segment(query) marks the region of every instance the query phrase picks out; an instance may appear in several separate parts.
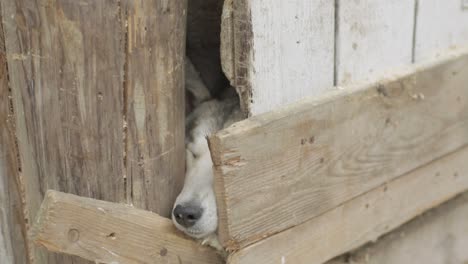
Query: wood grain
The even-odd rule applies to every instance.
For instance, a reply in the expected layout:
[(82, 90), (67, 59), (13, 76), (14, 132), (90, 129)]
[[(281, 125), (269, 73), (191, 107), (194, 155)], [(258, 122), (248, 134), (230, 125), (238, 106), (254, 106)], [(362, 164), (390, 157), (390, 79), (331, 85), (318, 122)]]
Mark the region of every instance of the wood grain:
[(222, 43), (222, 55), (221, 59), (228, 76), (241, 97), (241, 106), (248, 115), (255, 115), (273, 110), (282, 105), (297, 101), (305, 96), (320, 94), (333, 86), (334, 28), (334, 2), (322, 0), (305, 0), (281, 1), (273, 6), (270, 1), (262, 0), (237, 0), (225, 2), (224, 18), (230, 17), (230, 24), (223, 20), (222, 29), (222, 37), (232, 35), (232, 38), (226, 37), (220, 39), (229, 43)]
[[(6, 48), (17, 130), (18, 143), (26, 194), (25, 201), (29, 212), (28, 219), (34, 219), (46, 189), (53, 189), (114, 202), (127, 202), (168, 216), (174, 199), (182, 185), (184, 124), (183, 101), (183, 80), (186, 1), (94, 1), (90, 0), (76, 1), (61, 0), (53, 1), (0, 0), (6, 41)], [(32, 253), (38, 263), (85, 263), (79, 259), (46, 253), (42, 249)]]
[[(337, 85), (344, 85), (358, 81), (376, 80), (392, 69), (411, 64), (412, 60), (414, 12), (415, 6), (414, 1), (402, 0), (387, 1), (383, 0), (374, 0), (352, 1), (345, 0), (337, 2), (336, 60), (335, 62)], [(394, 18), (397, 13), (399, 18)]]
[[(446, 201), (458, 194), (468, 190), (468, 165), (466, 161), (468, 157), (468, 147), (432, 162), (405, 175), (387, 183), (341, 205), (301, 225), (292, 228), (259, 242), (231, 255), (227, 263), (234, 264), (240, 263), (244, 264), (253, 263), (257, 264), (270, 263), (322, 263), (334, 257), (356, 248), (370, 241), (374, 241), (379, 237), (425, 211)], [(417, 257), (413, 254), (412, 262)], [(425, 241), (422, 245), (426, 245)]]
[(122, 11), (128, 26), (126, 40), (126, 75), (124, 87), (124, 96), (126, 128), (125, 134), (127, 191), (128, 201), (137, 207), (150, 210), (166, 217), (170, 217), (173, 204), (176, 197), (182, 188), (184, 180), (185, 169), (185, 149), (184, 140), (185, 136), (184, 95), (185, 28), (187, 9), (187, 1), (169, 1), (153, 0), (151, 1), (126, 1)]
[[(26, 203), (29, 213), (28, 219), (34, 219), (45, 191), (49, 188), (91, 197), (112, 201), (125, 201), (122, 128), (123, 124), (123, 72), (125, 59), (123, 49), (124, 32), (120, 22), (119, 3), (114, 1), (27, 1), (21, 0), (17, 1), (1, 0), (10, 81), (16, 114), (17, 134), (23, 174), (25, 179)], [(72, 259), (39, 251), (34, 253), (37, 263), (84, 263), (77, 259)]]
[(126, 205), (101, 201), (53, 191), (48, 191), (46, 195), (34, 227), (34, 241), (52, 251), (77, 255), (97, 263), (124, 263), (128, 264), (145, 263), (191, 263), (196, 264), (223, 263), (220, 257), (212, 248), (203, 247), (193, 240), (184, 236), (176, 230), (171, 221), (156, 214)]
[(416, 24), (415, 49), (415, 61), (420, 61), (429, 60), (444, 54), (447, 50), (462, 47), (468, 45), (468, 9), (463, 7), (461, 1), (457, 0), (418, 0), (418, 7)]
[(386, 235), (375, 243), (360, 248), (356, 251), (326, 263), (329, 264), (345, 264), (349, 263), (362, 264), (390, 264), (413, 263), (438, 264), (457, 263), (468, 263), (468, 252), (466, 249), (468, 245), (468, 208), (468, 193), (465, 193), (428, 212)]
[(0, 23), (0, 262), (4, 264), (11, 264), (22, 263), (26, 264), (31, 263), (29, 258), (27, 233), (28, 223), (24, 210), (24, 184), (21, 180), (17, 155), (18, 151), (15, 142), (15, 137), (14, 112), (10, 101), (10, 97), (5, 49), (4, 42), (3, 27)]
[(312, 98), (267, 114), (256, 116), (236, 124), (210, 138), (210, 145), (214, 164), (219, 222), (219, 234), (224, 245), (231, 249), (235, 249), (306, 221), (386, 182), (468, 144), (468, 51), (463, 51), (430, 64), (411, 67), (408, 73), (388, 77), (380, 82), (339, 90), (323, 98)]

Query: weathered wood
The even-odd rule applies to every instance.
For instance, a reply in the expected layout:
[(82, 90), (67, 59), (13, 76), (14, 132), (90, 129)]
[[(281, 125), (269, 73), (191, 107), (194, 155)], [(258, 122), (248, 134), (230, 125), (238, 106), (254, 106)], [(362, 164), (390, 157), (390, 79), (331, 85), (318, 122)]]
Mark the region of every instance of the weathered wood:
[(101, 201), (53, 191), (48, 191), (33, 229), (33, 237), (34, 241), (52, 251), (76, 255), (98, 263), (190, 263), (197, 264), (222, 263), (222, 259), (213, 249), (201, 246), (196, 241), (184, 236), (176, 230), (171, 221), (156, 214), (126, 205)]
[(431, 59), (440, 56), (449, 49), (454, 49), (458, 47), (468, 45), (468, 9), (463, 7), (462, 1), (458, 0), (418, 0), (416, 25), (415, 48), (415, 62)]
[[(55, 189), (90, 197), (113, 201), (125, 201), (122, 130), (124, 122), (123, 117), (123, 96), (124, 42), (124, 32), (120, 18), (120, 7), (118, 1), (64, 1), (21, 0), (15, 1), (1, 0), (10, 81), (16, 115), (17, 134), (23, 175), (25, 181), (26, 203), (30, 219), (34, 219), (45, 191), (49, 189)], [(84, 263), (77, 259), (71, 260), (60, 256), (46, 255), (43, 251), (34, 253), (37, 263)]]
[(374, 0), (352, 1), (344, 0), (337, 3), (336, 59), (335, 63), (337, 84), (344, 85), (357, 81), (376, 80), (392, 69), (411, 64), (412, 60), (414, 14), (415, 5), (414, 1), (402, 0)]
[[(155, 211), (168, 216), (174, 199), (182, 184), (183, 170), (183, 114), (183, 80), (186, 1), (100, 1), (86, 0), (82, 1), (0, 0), (5, 31), (7, 56), (16, 120), (18, 142), (26, 193), (26, 203), (30, 219), (36, 215), (45, 190), (54, 189), (109, 201), (133, 203), (137, 206)], [(68, 258), (44, 254), (44, 250), (33, 254), (39, 263), (67, 263), (73, 261)], [(77, 258), (72, 263), (82, 263)]]
[(326, 263), (329, 264), (345, 264), (349, 263), (358, 264), (386, 264), (419, 263), (429, 264), (468, 263), (468, 220), (468, 192), (430, 211), (415, 219), (380, 239), (377, 242), (361, 248), (356, 251)]
[(231, 264), (240, 263), (244, 264), (253, 263), (257, 264), (270, 263), (322, 263), (332, 258), (356, 248), (379, 237), (425, 211), (443, 202), (468, 189), (468, 148), (464, 148), (385, 184), (345, 203), (305, 223), (282, 232), (234, 253), (227, 262)]
[(126, 47), (127, 56), (125, 73), (124, 94), (126, 129), (124, 136), (126, 153), (125, 159), (127, 183), (127, 198), (134, 206), (155, 212), (169, 218), (174, 201), (183, 186), (185, 169), (185, 148), (184, 142), (185, 134), (184, 104), (185, 102), (184, 75), (185, 47), (185, 28), (187, 8), (187, 1), (165, 1), (157, 0), (134, 1), (126, 0), (122, 13), (127, 22)]
[(3, 264), (30, 263), (28, 249), (28, 240), (26, 236), (27, 230), (27, 219), (26, 219), (23, 205), (24, 193), (24, 187), (21, 181), (17, 156), (18, 152), (15, 142), (14, 129), (14, 112), (11, 105), (6, 64), (3, 30), (2, 24), (0, 22), (0, 262)]
[[(241, 106), (246, 113), (254, 115), (275, 109), (279, 106), (296, 101), (308, 95), (317, 95), (322, 93), (333, 86), (334, 42), (334, 2), (321, 0), (304, 0), (280, 1), (273, 6), (269, 0), (234, 0), (225, 2), (224, 20), (229, 18), (231, 22), (223, 20), (221, 41), (227, 41), (231, 43), (222, 43), (222, 63), (232, 84), (237, 90), (241, 98)], [(232, 38), (226, 37), (232, 34)]]
[(408, 73), (391, 77), (378, 83), (346, 88), (322, 98), (312, 98), (274, 112), (247, 119), (211, 137), (210, 144), (214, 165), (219, 221), (219, 234), (224, 245), (234, 249), (301, 223), (334, 208), (342, 203), (448, 153), (468, 144), (468, 52), (464, 51), (438, 61), (434, 64), (412, 67)]

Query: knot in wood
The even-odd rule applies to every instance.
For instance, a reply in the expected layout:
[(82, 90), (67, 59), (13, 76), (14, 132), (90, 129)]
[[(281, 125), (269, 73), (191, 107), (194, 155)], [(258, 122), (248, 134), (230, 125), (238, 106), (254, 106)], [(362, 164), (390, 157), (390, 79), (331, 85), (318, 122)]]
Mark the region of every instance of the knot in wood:
[(68, 232), (68, 238), (69, 242), (72, 242), (73, 243), (78, 241), (79, 239), (80, 234), (78, 230), (76, 229), (70, 229)]

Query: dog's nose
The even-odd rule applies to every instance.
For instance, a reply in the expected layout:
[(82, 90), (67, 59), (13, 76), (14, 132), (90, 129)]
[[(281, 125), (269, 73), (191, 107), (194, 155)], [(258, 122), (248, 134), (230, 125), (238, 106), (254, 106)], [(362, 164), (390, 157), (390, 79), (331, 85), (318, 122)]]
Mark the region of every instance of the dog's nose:
[(176, 222), (186, 228), (191, 227), (201, 218), (203, 211), (203, 209), (197, 206), (192, 206), (190, 205), (186, 206), (178, 205), (174, 208), (173, 212)]

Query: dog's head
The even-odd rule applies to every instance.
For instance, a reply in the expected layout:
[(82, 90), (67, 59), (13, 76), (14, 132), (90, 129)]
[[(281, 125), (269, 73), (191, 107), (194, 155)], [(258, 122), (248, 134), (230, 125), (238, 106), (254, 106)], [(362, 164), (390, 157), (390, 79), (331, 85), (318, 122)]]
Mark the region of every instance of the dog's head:
[(187, 144), (186, 157), (186, 170), (185, 181), (183, 189), (177, 198), (173, 208), (172, 217), (173, 221), (177, 228), (193, 238), (204, 238), (214, 233), (217, 228), (217, 215), (216, 202), (213, 187), (213, 177), (212, 162), (206, 139), (202, 137), (197, 141)]

